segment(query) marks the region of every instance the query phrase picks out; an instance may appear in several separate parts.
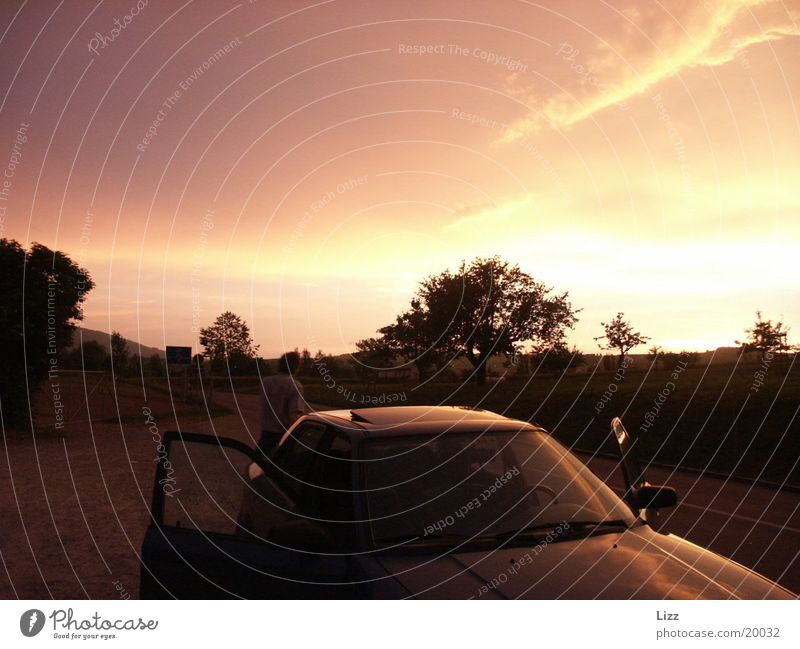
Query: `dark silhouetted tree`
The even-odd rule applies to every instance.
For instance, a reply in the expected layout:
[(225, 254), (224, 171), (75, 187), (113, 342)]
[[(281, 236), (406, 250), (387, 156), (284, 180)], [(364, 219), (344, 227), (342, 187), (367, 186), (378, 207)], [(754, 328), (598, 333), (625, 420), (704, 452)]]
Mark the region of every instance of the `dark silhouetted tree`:
[(227, 365), (230, 360), (237, 360), (241, 358), (253, 359), (258, 348), (254, 343), (247, 325), (242, 318), (230, 311), (226, 311), (218, 316), (212, 325), (201, 329), (199, 342), (204, 348), (203, 356), (212, 361), (224, 361)]
[(757, 351), (764, 355), (768, 353), (779, 354), (784, 354), (793, 348), (788, 342), (788, 335), (789, 329), (781, 320), (773, 324), (772, 320), (764, 320), (761, 311), (756, 311), (756, 323), (751, 328), (744, 330), (748, 335), (744, 341), (736, 341), (736, 344), (741, 345), (744, 352)]
[(152, 353), (148, 359), (146, 369), (147, 373), (151, 376), (163, 376), (165, 372), (164, 365), (164, 361), (158, 353)]
[(71, 345), (76, 322), (83, 319), (82, 307), (86, 294), (95, 286), (88, 273), (76, 264), (63, 252), (51, 250), (36, 242), (27, 251), (15, 240), (0, 239), (0, 330), (0, 356), (3, 366), (0, 376), (0, 407), (5, 425), (15, 427), (29, 425), (33, 397), (38, 387), (52, 369), (57, 369), (58, 358)]
[(398, 356), (406, 363), (412, 363), (416, 368), (420, 382), (425, 380), (432, 371), (442, 364), (447, 355), (449, 340), (438, 335), (419, 298), (414, 298), (411, 302), (410, 309), (397, 316), (395, 322), (378, 330), (381, 335), (379, 339), (368, 339), (379, 356), (387, 354), (382, 348), (392, 353), (396, 365)]
[(619, 312), (609, 323), (601, 323), (605, 330), (604, 335), (593, 338), (597, 341), (605, 340), (605, 344), (599, 344), (601, 349), (617, 351), (619, 354), (618, 363), (618, 367), (621, 367), (628, 352), (635, 347), (648, 341), (650, 338), (633, 329), (632, 325), (628, 322), (624, 320), (624, 313)]
[(96, 341), (90, 340), (71, 350), (68, 360), (68, 369), (74, 369), (86, 371), (102, 371), (107, 368), (109, 355), (104, 347)]
[(656, 370), (659, 366), (659, 361), (663, 354), (663, 348), (660, 346), (655, 344), (648, 349), (648, 359), (653, 365)]
[(309, 377), (320, 376), (314, 365), (314, 360), (309, 350), (305, 347), (302, 351), (296, 348), (293, 351), (299, 354), (300, 360), (298, 371), (298, 376), (303, 377)]
[(373, 371), (377, 369), (394, 367), (396, 364), (396, 352), (392, 345), (391, 346), (384, 336), (380, 338), (370, 337), (356, 342), (357, 351), (352, 356), (352, 363), (356, 372), (363, 381), (367, 381)]
[(127, 372), (128, 376), (140, 376), (144, 371), (144, 364), (143, 359), (140, 353), (133, 353), (128, 360), (127, 367)]
[(585, 356), (575, 347), (570, 349), (565, 345), (558, 345), (551, 347), (540, 347), (535, 350), (528, 361), (529, 371), (534, 372), (553, 372), (559, 374), (566, 372), (570, 368), (576, 368), (585, 365)]
[(126, 372), (128, 365), (129, 357), (127, 340), (118, 331), (113, 331), (110, 338), (110, 350), (111, 368), (115, 374), (122, 375)]
[(342, 368), (340, 359), (330, 354), (325, 354), (321, 349), (318, 350), (313, 359), (313, 365), (318, 368), (323, 367), (334, 377), (341, 377), (342, 373)]
[[(513, 354), (527, 343), (546, 346), (563, 345), (566, 329), (571, 328), (577, 320), (576, 313), (568, 300), (568, 293), (552, 295), (552, 289), (499, 257), (486, 259), (478, 258), (469, 263), (463, 262), (455, 274), (447, 270), (422, 281), (407, 318), (400, 316), (405, 337), (413, 340), (415, 332), (419, 344), (451, 359), (463, 354), (473, 366), (473, 374), (478, 384), (486, 383), (488, 359), (497, 354)], [(387, 338), (393, 344), (398, 344), (397, 338)], [(389, 326), (388, 336), (396, 335)]]
[(259, 357), (257, 360), (257, 370), (259, 375), (263, 377), (270, 376), (274, 374), (275, 370), (272, 364), (269, 360)]

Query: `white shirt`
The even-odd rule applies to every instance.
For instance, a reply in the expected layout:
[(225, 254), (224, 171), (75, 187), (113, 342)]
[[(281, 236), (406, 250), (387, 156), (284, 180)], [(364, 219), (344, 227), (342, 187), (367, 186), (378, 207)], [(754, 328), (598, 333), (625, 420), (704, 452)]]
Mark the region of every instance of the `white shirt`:
[(276, 433), (283, 433), (301, 416), (310, 410), (303, 397), (303, 388), (301, 383), (288, 374), (281, 373), (276, 375), (267, 377), (262, 381), (262, 403), (261, 430)]

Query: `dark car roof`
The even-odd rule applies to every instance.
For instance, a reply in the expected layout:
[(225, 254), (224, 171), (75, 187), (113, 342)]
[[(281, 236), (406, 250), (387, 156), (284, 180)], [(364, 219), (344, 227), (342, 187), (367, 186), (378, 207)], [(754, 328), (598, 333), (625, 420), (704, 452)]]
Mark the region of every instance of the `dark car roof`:
[(361, 432), (369, 436), (374, 434), (382, 436), (392, 435), (437, 433), (448, 432), (470, 432), (489, 428), (493, 430), (519, 430), (523, 428), (538, 429), (529, 423), (513, 419), (485, 410), (461, 406), (389, 406), (385, 407), (363, 408), (348, 410), (316, 411), (311, 417), (322, 420), (341, 429)]

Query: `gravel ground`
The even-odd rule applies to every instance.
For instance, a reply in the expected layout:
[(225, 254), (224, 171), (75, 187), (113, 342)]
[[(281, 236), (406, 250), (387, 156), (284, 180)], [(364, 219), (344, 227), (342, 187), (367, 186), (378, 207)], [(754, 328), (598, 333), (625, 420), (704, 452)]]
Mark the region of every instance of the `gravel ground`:
[[(143, 397), (135, 388), (123, 388), (117, 396), (124, 424), (73, 422), (59, 435), (45, 429), (34, 438), (29, 434), (5, 434), (0, 467), (0, 598), (134, 598), (138, 597), (139, 553), (148, 521), (158, 445), (142, 414)], [(673, 475), (653, 475), (677, 486), (685, 501), (664, 518), (667, 529), (756, 569), (795, 591), (800, 590), (800, 561), (797, 555), (799, 495), (745, 487), (740, 483), (725, 483), (680, 472)], [(185, 406), (179, 405), (177, 417), (167, 394), (152, 393), (147, 398), (160, 434), (181, 425), (183, 430), (229, 436), (253, 444), (258, 414), (258, 396), (219, 393), (214, 400), (234, 413), (212, 419), (185, 412)], [(591, 462), (596, 471), (614, 484), (616, 480), (613, 463), (598, 458)]]
[[(156, 465), (157, 443), (145, 423), (141, 390), (131, 386), (118, 390), (119, 410), (124, 413), (123, 424), (72, 422), (59, 434), (46, 426), (35, 436), (11, 431), (4, 435), (0, 469), (0, 598), (95, 598), (138, 597), (139, 553), (149, 518), (149, 507)], [(182, 424), (183, 429), (209, 433), (213, 429), (247, 439), (239, 413), (208, 420), (184, 414), (185, 407), (179, 404), (177, 418), (167, 394), (150, 393), (147, 404), (155, 415), (159, 435)], [(246, 419), (257, 420), (257, 397), (246, 397), (240, 405)], [(220, 395), (217, 402), (229, 403), (236, 412), (236, 405), (230, 395)]]

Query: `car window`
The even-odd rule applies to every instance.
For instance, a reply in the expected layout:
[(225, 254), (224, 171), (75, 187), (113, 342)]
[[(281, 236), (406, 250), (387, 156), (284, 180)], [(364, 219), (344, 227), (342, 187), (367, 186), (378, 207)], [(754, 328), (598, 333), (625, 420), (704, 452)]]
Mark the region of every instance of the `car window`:
[(245, 472), (251, 461), (250, 456), (238, 450), (215, 444), (186, 441), (176, 441), (171, 444), (169, 454), (162, 462), (167, 468), (165, 475), (155, 487), (165, 492), (162, 525), (191, 529), (209, 533), (232, 534), (237, 533), (237, 521), (242, 500), (243, 489), (246, 485)]
[(257, 463), (252, 463), (247, 470), (248, 483), (244, 487), (244, 492), (241, 513), (239, 517), (240, 534), (259, 540), (267, 539), (272, 529), (277, 526), (292, 520), (297, 520), (295, 503), (274, 480), (267, 476), (262, 468)]
[(309, 516), (315, 518), (330, 531), (339, 550), (344, 550), (351, 546), (355, 538), (353, 479), (353, 450), (349, 437), (330, 431), (329, 444), (319, 456), (312, 475), (308, 476), (308, 483), (304, 488), (302, 498), (303, 502), (302, 506)]
[(307, 481), (320, 457), (321, 446), (325, 438), (326, 426), (320, 422), (308, 421), (298, 426), (279, 448), (273, 460), (279, 469), (275, 479), (296, 502), (301, 498), (304, 485)]
[(347, 437), (332, 432), (330, 444), (318, 458), (314, 474), (309, 476), (307, 485), (303, 495), (309, 509), (315, 516), (331, 521), (343, 521), (352, 520), (353, 515), (352, 478), (353, 474), (352, 445)]

